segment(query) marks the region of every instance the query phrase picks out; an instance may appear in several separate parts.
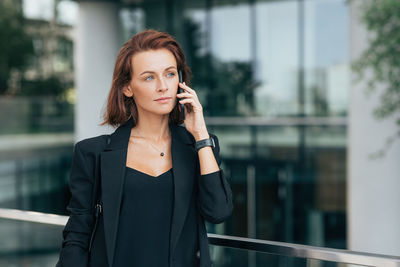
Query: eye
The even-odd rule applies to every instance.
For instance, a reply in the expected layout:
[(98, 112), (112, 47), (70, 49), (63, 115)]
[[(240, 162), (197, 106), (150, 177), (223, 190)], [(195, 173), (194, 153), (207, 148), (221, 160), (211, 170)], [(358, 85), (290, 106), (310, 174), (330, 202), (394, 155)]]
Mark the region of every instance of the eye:
[[(153, 76), (149, 76), (144, 79), (148, 81), (149, 81), (153, 79)], [(151, 78), (151, 79), (150, 80), (150, 78)]]
[(173, 72), (167, 74), (168, 77), (172, 77), (175, 76), (175, 73)]

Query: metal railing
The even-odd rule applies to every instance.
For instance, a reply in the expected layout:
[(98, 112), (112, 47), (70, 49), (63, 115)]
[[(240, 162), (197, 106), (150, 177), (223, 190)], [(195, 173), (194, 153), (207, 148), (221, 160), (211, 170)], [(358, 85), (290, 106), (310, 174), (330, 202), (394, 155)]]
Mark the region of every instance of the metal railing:
[(265, 127), (288, 126), (295, 127), (302, 126), (306, 127), (317, 126), (324, 126), (347, 127), (347, 117), (250, 117), (205, 117), (207, 125), (212, 126), (261, 126)]
[[(213, 245), (259, 252), (287, 257), (311, 259), (325, 261), (366, 266), (385, 267), (400, 267), (400, 257), (346, 250), (319, 247), (280, 242), (255, 239), (239, 237), (214, 234), (208, 233), (209, 244)], [(57, 215), (38, 212), (26, 211), (0, 208), (0, 218), (27, 222), (31, 222), (52, 225), (64, 226), (67, 222), (68, 216)]]

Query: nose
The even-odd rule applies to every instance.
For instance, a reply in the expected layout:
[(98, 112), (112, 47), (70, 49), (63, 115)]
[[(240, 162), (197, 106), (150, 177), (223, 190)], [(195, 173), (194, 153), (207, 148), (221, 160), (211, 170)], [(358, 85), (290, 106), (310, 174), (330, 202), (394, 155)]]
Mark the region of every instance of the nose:
[(159, 88), (156, 90), (160, 91), (163, 91), (168, 90), (167, 82), (165, 78), (163, 78), (159, 79), (160, 82), (159, 83), (157, 88)]

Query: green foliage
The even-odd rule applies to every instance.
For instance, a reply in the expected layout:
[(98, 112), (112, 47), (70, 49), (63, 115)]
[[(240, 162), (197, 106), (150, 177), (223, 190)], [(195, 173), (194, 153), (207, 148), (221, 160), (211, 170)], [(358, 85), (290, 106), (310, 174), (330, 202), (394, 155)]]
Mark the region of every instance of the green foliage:
[(32, 39), (24, 30), (24, 20), (22, 14), (16, 8), (11, 5), (12, 1), (0, 1), (0, 94), (4, 94), (8, 88), (7, 84), (10, 74), (13, 69), (23, 70), (29, 63), (29, 58), (33, 53), (33, 46)]
[[(400, 0), (373, 0), (363, 6), (364, 10), (362, 20), (372, 35), (368, 48), (364, 51), (359, 59), (353, 64), (353, 68), (356, 72), (360, 80), (365, 78), (366, 74), (371, 75), (368, 81), (368, 92), (373, 92), (379, 85), (385, 88), (381, 98), (380, 105), (375, 109), (374, 114), (376, 117), (381, 119), (390, 117), (394, 115), (398, 115), (400, 111)], [(400, 118), (397, 122), (400, 127)]]
[[(261, 84), (253, 79), (254, 75), (253, 74), (252, 65), (248, 62), (241, 62), (237, 61), (227, 62), (221, 62), (217, 60), (214, 60), (214, 67), (213, 78), (216, 82), (215, 88), (209, 96), (209, 100), (213, 108), (217, 110), (222, 104), (225, 110), (221, 110), (220, 115), (227, 116), (249, 116), (256, 115), (255, 106), (255, 89)], [(244, 114), (240, 108), (244, 104), (247, 111)], [(239, 103), (238, 99), (243, 99), (243, 101)]]

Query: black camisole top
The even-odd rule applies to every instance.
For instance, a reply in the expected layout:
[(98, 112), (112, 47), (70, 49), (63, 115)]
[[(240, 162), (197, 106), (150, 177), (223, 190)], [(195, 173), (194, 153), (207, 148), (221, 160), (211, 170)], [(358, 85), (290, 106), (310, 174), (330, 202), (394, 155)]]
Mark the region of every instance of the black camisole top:
[(157, 177), (146, 174), (130, 167), (126, 167), (125, 178), (121, 206), (117, 239), (114, 258), (114, 267), (152, 267), (169, 266), (169, 246), (170, 232), (173, 204), (173, 173), (172, 168)]

